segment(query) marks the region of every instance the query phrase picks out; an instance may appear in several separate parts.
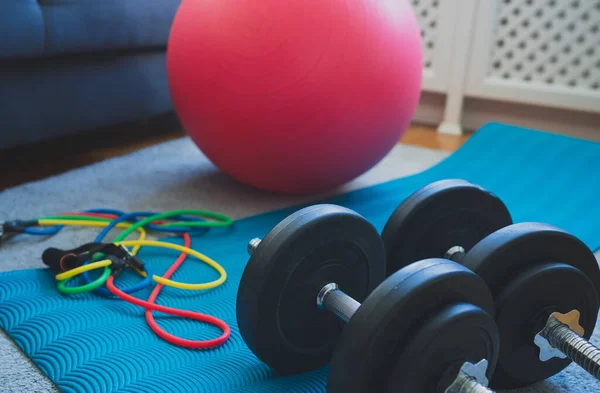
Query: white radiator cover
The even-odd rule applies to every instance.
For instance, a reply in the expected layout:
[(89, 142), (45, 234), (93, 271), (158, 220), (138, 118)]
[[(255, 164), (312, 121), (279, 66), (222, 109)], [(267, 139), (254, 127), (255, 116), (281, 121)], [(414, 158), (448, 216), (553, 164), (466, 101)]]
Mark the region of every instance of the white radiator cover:
[(445, 95), (445, 107), (439, 130), (454, 133), (461, 132), (465, 98), (470, 98), (499, 101), (596, 114), (600, 114), (600, 0), (411, 0), (422, 33), (424, 57), (423, 92)]

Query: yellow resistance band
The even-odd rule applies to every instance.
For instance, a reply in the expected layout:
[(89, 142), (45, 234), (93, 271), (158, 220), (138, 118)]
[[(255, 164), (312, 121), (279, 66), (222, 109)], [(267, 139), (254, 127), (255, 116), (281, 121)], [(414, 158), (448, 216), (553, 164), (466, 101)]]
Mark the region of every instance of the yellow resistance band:
[(57, 281), (60, 281), (72, 278), (73, 277), (84, 272), (111, 265), (112, 261), (108, 260), (100, 260), (102, 261), (95, 262), (85, 265), (81, 266), (56, 275), (55, 277)]
[(193, 284), (183, 283), (166, 279), (160, 276), (153, 275), (153, 280), (162, 284), (165, 285), (181, 289), (194, 290), (202, 290), (214, 288), (222, 284), (227, 279), (227, 274), (224, 268), (215, 261), (201, 253), (189, 248), (175, 244), (165, 242), (144, 240), (133, 240), (129, 241), (123, 241), (114, 244), (126, 246), (134, 246), (138, 245), (143, 246), (151, 246), (172, 249), (189, 254), (202, 261), (217, 271), (220, 275), (219, 279), (210, 282), (198, 284)]
[[(120, 244), (126, 247), (133, 246), (132, 253), (135, 255), (142, 246), (151, 246), (177, 250), (191, 255), (207, 264), (217, 271), (220, 275), (219, 279), (206, 283), (195, 284), (183, 283), (166, 279), (160, 276), (153, 275), (153, 280), (164, 285), (181, 289), (194, 290), (202, 290), (214, 288), (226, 281), (227, 274), (223, 267), (210, 258), (192, 249), (182, 246), (165, 242), (145, 240), (146, 232), (142, 227), (135, 229), (141, 234), (138, 240), (123, 241), (114, 244)], [(46, 226), (64, 225), (68, 226), (105, 227), (110, 223), (106, 222), (77, 220), (63, 220), (49, 219), (47, 220), (39, 220), (39, 225)], [(134, 224), (122, 223), (118, 223), (117, 228), (127, 228)], [(145, 272), (137, 272), (146, 277)], [(93, 268), (100, 268), (98, 264)], [(85, 270), (79, 271), (82, 274)], [(79, 273), (74, 273), (71, 277), (77, 274)], [(91, 264), (84, 266), (91, 266)]]

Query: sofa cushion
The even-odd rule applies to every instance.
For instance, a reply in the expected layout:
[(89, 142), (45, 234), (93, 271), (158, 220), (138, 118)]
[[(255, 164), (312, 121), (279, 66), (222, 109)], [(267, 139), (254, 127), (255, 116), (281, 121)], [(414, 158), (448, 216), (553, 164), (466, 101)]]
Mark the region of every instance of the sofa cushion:
[(1, 0), (0, 6), (0, 58), (46, 57), (67, 54), (97, 52), (166, 46), (172, 22), (181, 0)]
[(42, 11), (37, 0), (2, 0), (0, 3), (0, 59), (28, 56), (43, 53), (44, 47), (44, 31)]
[[(173, 111), (167, 77), (165, 50), (138, 51), (130, 55), (115, 53), (82, 55), (69, 58), (64, 57), (30, 60), (26, 59), (7, 62), (0, 67), (0, 155), (4, 149), (92, 130), (96, 128), (149, 117)], [(2, 208), (0, 204), (0, 217), (2, 217)]]

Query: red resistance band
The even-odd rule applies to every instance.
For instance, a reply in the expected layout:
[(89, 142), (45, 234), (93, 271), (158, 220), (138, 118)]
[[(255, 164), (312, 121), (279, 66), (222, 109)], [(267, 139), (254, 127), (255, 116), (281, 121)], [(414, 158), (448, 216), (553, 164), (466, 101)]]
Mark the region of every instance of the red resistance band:
[[(107, 280), (106, 285), (109, 291), (121, 299), (135, 305), (145, 308), (145, 316), (148, 324), (155, 334), (172, 344), (188, 348), (201, 349), (207, 349), (221, 345), (227, 341), (230, 336), (230, 327), (223, 321), (210, 315), (158, 305), (155, 302), (164, 285), (160, 283), (157, 284), (151, 293), (147, 301), (141, 300), (119, 290), (114, 283), (114, 276), (111, 275)], [(185, 318), (191, 319), (214, 325), (223, 331), (222, 335), (215, 339), (198, 341), (185, 339), (172, 335), (161, 328), (155, 320), (152, 311), (156, 311)], [(186, 259), (188, 254), (183, 251), (163, 276), (165, 279), (169, 279), (173, 275)], [(70, 215), (85, 215), (103, 218), (114, 219), (119, 217), (117, 216), (108, 214), (90, 213), (67, 213)], [(188, 233), (183, 233), (184, 247), (191, 248), (191, 239)], [(157, 225), (164, 223), (164, 221), (152, 222)]]

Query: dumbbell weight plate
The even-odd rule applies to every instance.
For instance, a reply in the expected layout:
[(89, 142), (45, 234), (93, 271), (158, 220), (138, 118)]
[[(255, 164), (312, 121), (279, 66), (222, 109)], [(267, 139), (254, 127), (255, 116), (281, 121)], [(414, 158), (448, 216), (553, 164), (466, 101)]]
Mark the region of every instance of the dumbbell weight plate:
[[(385, 391), (390, 393), (405, 392), (425, 393), (432, 392), (444, 392), (449, 385), (454, 381), (465, 361), (475, 364), (483, 359), (488, 360), (498, 356), (500, 339), (497, 326), (492, 316), (478, 307), (467, 303), (458, 303), (446, 307), (429, 318), (424, 324), (420, 326), (405, 348), (400, 352), (392, 370)], [(487, 378), (491, 377), (491, 372), (488, 368)]]
[(382, 234), (387, 256), (387, 276), (413, 262), (428, 258), (442, 258), (451, 247), (460, 246), (467, 251), (480, 240), (495, 231), (512, 223), (512, 219), (508, 210), (502, 201), (495, 195), (483, 188), (461, 179), (448, 179), (432, 183), (416, 191), (403, 201), (392, 214), (384, 227)]
[(600, 271), (591, 250), (577, 238), (553, 226), (539, 223), (518, 223), (500, 230), (480, 241), (460, 262), (482, 277), (494, 295), (496, 307), (496, 319), (502, 343), (498, 366), (490, 386), (500, 389), (510, 389), (526, 386), (554, 375), (570, 364), (570, 360), (555, 358), (545, 362), (539, 360), (539, 349), (534, 342), (534, 337), (544, 326), (550, 314), (555, 311), (565, 313), (577, 308), (581, 314), (580, 324), (585, 330), (584, 338), (589, 338), (593, 332), (598, 314), (598, 290), (600, 286)]
[(382, 241), (376, 229), (358, 213), (336, 205), (315, 205), (300, 210), (289, 216), (272, 229), (254, 251), (243, 273), (237, 296), (237, 321), (240, 332), (245, 342), (258, 358), (282, 374), (298, 373), (317, 368), (328, 363), (344, 324), (331, 313), (319, 309), (316, 302), (319, 291), (326, 284), (334, 282), (345, 292), (360, 302), (385, 278), (385, 256)]
[[(331, 361), (326, 391), (333, 393), (395, 392), (404, 391), (413, 393), (432, 392), (438, 382), (445, 377), (445, 373), (450, 367), (458, 370), (464, 361), (477, 362), (482, 359), (489, 359), (488, 377), (492, 376), (498, 352), (499, 341), (493, 318), (493, 299), (483, 280), (469, 270), (454, 262), (439, 258), (416, 262), (391, 275), (371, 293), (349, 321), (343, 332)], [(394, 372), (399, 372), (400, 377), (393, 376)]]

